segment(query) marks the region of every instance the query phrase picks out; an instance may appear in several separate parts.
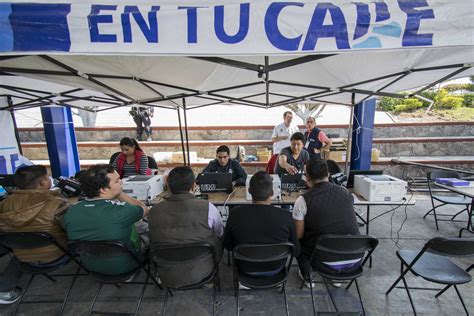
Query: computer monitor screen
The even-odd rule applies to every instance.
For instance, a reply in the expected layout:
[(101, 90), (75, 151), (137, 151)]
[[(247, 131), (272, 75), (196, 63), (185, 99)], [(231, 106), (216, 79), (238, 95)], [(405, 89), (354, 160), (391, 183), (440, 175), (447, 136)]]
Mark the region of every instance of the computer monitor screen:
[(17, 188), (16, 184), (14, 182), (14, 175), (12, 174), (0, 174), (0, 186), (2, 186), (6, 191), (10, 193)]
[(383, 170), (350, 170), (348, 180), (346, 186), (348, 188), (353, 188), (354, 184), (354, 176), (357, 175), (381, 175), (383, 174)]
[(232, 192), (232, 173), (200, 173), (197, 178), (196, 181), (198, 184), (201, 192), (225, 192), (229, 193)]
[(285, 191), (290, 192), (298, 191), (298, 190), (306, 188), (306, 183), (303, 179), (301, 173), (300, 173), (292, 175), (290, 174), (283, 174), (281, 177), (281, 189)]

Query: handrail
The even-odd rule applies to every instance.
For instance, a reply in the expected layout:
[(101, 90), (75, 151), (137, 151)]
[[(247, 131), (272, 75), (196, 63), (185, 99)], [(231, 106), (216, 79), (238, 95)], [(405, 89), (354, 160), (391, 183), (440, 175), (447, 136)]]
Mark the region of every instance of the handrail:
[(408, 161), (397, 159), (392, 159), (391, 162), (396, 164), (407, 165), (411, 165), (440, 170), (453, 171), (460, 173), (472, 175), (474, 175), (474, 172), (470, 171), (460, 170), (444, 167), (439, 166), (413, 162), (412, 161)]

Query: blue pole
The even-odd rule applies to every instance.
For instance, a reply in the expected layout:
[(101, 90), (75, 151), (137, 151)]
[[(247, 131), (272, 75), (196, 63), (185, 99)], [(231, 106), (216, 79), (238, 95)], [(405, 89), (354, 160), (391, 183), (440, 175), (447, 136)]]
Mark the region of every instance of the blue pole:
[(354, 112), (351, 151), (351, 159), (350, 170), (370, 170), (371, 166), (371, 158), (373, 139), (373, 134), (375, 111), (376, 99), (372, 98), (356, 105), (355, 104)]
[(55, 106), (43, 106), (41, 110), (48, 153), (50, 161), (52, 175), (55, 179), (60, 176), (64, 176), (68, 177), (73, 175), (80, 170), (79, 158), (71, 109), (69, 107)]

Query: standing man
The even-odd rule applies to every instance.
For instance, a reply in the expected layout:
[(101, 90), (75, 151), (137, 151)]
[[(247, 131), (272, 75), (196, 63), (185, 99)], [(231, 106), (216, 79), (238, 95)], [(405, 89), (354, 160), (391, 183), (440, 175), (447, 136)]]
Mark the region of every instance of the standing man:
[[(301, 245), (301, 254), (297, 258), (300, 270), (300, 277), (308, 280), (310, 271), (308, 263), (315, 246), (316, 242), (320, 236), (327, 234), (344, 235), (360, 235), (353, 206), (353, 197), (347, 189), (341, 186), (328, 182), (329, 173), (326, 161), (317, 159), (312, 159), (306, 163), (305, 168), (307, 184), (311, 189), (296, 199), (293, 211), (293, 218), (295, 225), (297, 237)], [(319, 258), (323, 263), (319, 265), (315, 260), (313, 263), (313, 268), (317, 265), (319, 270), (340, 271), (351, 270), (360, 267), (362, 254), (348, 255), (343, 256), (339, 255), (326, 254), (323, 258)], [(310, 286), (309, 282), (305, 282), (307, 287)]]
[(293, 114), (291, 111), (286, 111), (283, 115), (284, 122), (274, 127), (271, 139), (273, 143), (273, 156), (269, 161), (266, 170), (266, 172), (270, 174), (274, 173), (275, 165), (277, 164), (278, 156), (281, 150), (286, 147), (290, 146), (290, 137), (295, 133), (300, 131), (296, 125), (292, 124)]
[(222, 145), (217, 148), (216, 153), (216, 159), (210, 161), (208, 165), (202, 172), (232, 173), (232, 180), (236, 186), (245, 186), (247, 177), (247, 175), (245, 171), (237, 160), (230, 158), (230, 150), (228, 146)]
[(146, 107), (141, 106), (137, 107), (132, 107), (129, 113), (132, 117), (134, 121), (137, 126), (136, 131), (136, 140), (142, 140), (142, 134), (144, 130), (147, 136), (146, 141), (152, 141), (151, 119), (154, 115), (154, 107)]
[[(145, 247), (142, 243), (135, 224), (140, 224), (141, 219), (148, 215), (149, 209), (141, 202), (130, 197), (122, 192), (122, 181), (112, 165), (106, 164), (101, 164), (93, 166), (81, 175), (81, 188), (88, 198), (73, 205), (64, 217), (63, 221), (69, 240), (96, 241), (119, 241), (126, 245), (138, 256), (144, 253)], [(114, 275), (124, 274), (137, 268), (137, 263), (126, 256), (117, 255), (106, 259), (98, 259), (91, 257), (82, 257), (81, 259), (87, 269), (98, 273)]]
[(308, 117), (306, 120), (306, 127), (307, 129), (305, 133), (306, 142), (304, 147), (308, 152), (311, 159), (316, 158), (321, 160), (321, 153), (325, 151), (329, 151), (330, 147), (332, 144), (331, 140), (329, 139), (323, 131), (316, 127), (316, 122), (314, 117)]

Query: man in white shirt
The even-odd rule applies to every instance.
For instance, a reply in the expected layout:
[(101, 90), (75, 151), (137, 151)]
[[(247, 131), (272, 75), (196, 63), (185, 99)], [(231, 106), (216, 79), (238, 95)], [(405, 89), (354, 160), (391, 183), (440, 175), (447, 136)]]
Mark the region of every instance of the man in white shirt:
[(286, 111), (283, 115), (284, 122), (274, 127), (271, 139), (273, 143), (273, 154), (279, 154), (282, 148), (290, 146), (290, 136), (299, 131), (298, 127), (296, 125), (292, 124), (293, 114), (291, 111)]
[(285, 111), (283, 115), (284, 122), (280, 124), (275, 126), (272, 134), (271, 139), (273, 143), (273, 156), (269, 161), (266, 170), (266, 172), (270, 174), (274, 173), (275, 164), (277, 163), (278, 156), (281, 150), (286, 147), (290, 146), (290, 137), (295, 133), (300, 131), (296, 125), (292, 124), (293, 114), (291, 111)]

